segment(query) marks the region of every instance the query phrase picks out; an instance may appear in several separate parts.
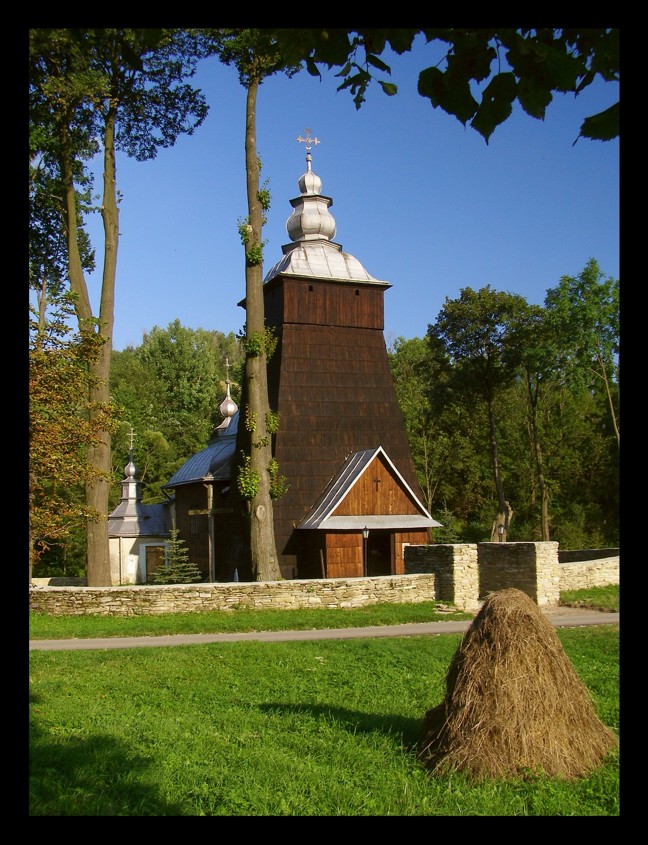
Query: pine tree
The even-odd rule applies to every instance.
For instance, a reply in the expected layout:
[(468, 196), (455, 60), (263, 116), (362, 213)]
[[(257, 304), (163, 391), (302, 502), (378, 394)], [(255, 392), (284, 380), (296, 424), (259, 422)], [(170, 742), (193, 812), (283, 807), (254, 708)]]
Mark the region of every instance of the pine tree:
[(198, 566), (188, 560), (188, 553), (185, 547), (185, 543), (179, 536), (179, 530), (175, 528), (170, 531), (170, 539), (166, 549), (165, 561), (152, 575), (152, 584), (166, 584), (195, 583), (203, 580), (202, 574)]

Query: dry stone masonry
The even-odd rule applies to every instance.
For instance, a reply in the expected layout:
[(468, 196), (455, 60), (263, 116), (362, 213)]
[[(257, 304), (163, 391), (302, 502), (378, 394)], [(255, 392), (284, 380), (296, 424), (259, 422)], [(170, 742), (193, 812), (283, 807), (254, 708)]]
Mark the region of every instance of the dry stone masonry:
[(436, 544), (428, 546), (408, 546), (404, 548), (405, 574), (363, 578), (298, 579), (269, 582), (239, 582), (172, 585), (151, 585), (90, 588), (83, 586), (52, 586), (58, 579), (35, 579), (30, 588), (30, 607), (32, 611), (60, 615), (82, 615), (86, 614), (127, 616), (232, 610), (236, 608), (262, 609), (355, 608), (385, 602), (407, 603), (436, 602), (450, 605), (467, 612), (477, 611), (488, 594), (505, 588), (516, 588), (526, 593), (540, 608), (558, 605), (560, 592), (619, 583), (619, 549), (605, 550), (606, 558), (592, 553), (590, 559), (582, 559), (587, 553), (567, 553), (568, 562), (559, 561), (558, 542), (520, 543)]

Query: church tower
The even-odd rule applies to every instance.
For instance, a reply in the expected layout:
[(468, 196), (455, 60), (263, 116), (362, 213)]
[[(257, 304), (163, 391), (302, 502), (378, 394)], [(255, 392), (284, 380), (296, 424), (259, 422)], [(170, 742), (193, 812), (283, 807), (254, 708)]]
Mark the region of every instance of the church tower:
[(360, 262), (335, 242), (336, 224), (330, 210), (332, 199), (322, 194), (322, 181), (312, 170), (311, 147), (320, 143), (307, 132), (296, 140), (306, 145), (306, 171), (298, 181), (300, 195), (290, 201), (293, 210), (286, 223), (290, 243), (282, 247), (283, 257), (268, 272), (263, 282), (266, 325), (274, 330), (278, 343), (268, 370), (270, 406), (279, 414), (279, 429), (274, 438), (274, 456), (290, 487), (274, 504), (275, 534), (283, 578), (339, 577), (403, 573), (403, 544), (430, 542), (430, 528), (437, 524), (424, 507), (393, 382), (384, 337), (384, 294), (392, 285), (371, 276)]

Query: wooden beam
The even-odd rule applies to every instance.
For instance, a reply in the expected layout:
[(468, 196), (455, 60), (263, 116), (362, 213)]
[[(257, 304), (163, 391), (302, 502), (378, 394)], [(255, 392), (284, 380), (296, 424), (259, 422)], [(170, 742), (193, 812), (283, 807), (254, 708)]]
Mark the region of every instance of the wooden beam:
[(232, 513), (234, 508), (213, 508), (211, 509), (189, 509), (188, 514), (192, 516), (195, 515), (208, 515), (220, 513)]

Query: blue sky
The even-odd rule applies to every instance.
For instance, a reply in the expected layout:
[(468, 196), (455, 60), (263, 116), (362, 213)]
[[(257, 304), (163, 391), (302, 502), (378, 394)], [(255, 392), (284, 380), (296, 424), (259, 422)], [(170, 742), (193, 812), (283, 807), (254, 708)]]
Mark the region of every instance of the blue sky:
[[(335, 73), (324, 70), (321, 82), (304, 71), (290, 80), (280, 75), (264, 81), (258, 96), (257, 146), (273, 201), (265, 229), (264, 274), (282, 257), (281, 245), (289, 242), (285, 224), (292, 210), (288, 201), (299, 194), (297, 183), (305, 168), (305, 146), (295, 140), (308, 127), (321, 144), (313, 147), (313, 171), (322, 179), (322, 193), (334, 199), (330, 210), (338, 226), (334, 240), (363, 264), (370, 274), (393, 285), (385, 294), (385, 336), (389, 345), (397, 338), (423, 337), (447, 298), (457, 298), (462, 288), (490, 287), (524, 296), (529, 303), (542, 304), (548, 289), (557, 285), (562, 275), (577, 275), (591, 257), (597, 260), (604, 275), (619, 278), (619, 142), (575, 141), (583, 118), (618, 100), (617, 84), (595, 83), (578, 96), (556, 95), (543, 121), (534, 120), (516, 107), (511, 118), (497, 129), (487, 145), (480, 135), (417, 95), (418, 72), (435, 62), (434, 47), (420, 42), (411, 55), (385, 56), (400, 93), (390, 98), (373, 85), (361, 110), (356, 110), (349, 91), (336, 92)], [(245, 296), (244, 258), (236, 224), (247, 214), (244, 162), (245, 92), (235, 71), (213, 59), (204, 62), (193, 82), (204, 91), (211, 111), (201, 128), (149, 162), (137, 162), (118, 155), (117, 183), (122, 195), (114, 328), (114, 349), (140, 345), (144, 333), (178, 319), (187, 328), (240, 332), (246, 313), (237, 303)], [(101, 262), (88, 281), (94, 313), (98, 314)], [(94, 242), (102, 234), (99, 218), (88, 227)]]

